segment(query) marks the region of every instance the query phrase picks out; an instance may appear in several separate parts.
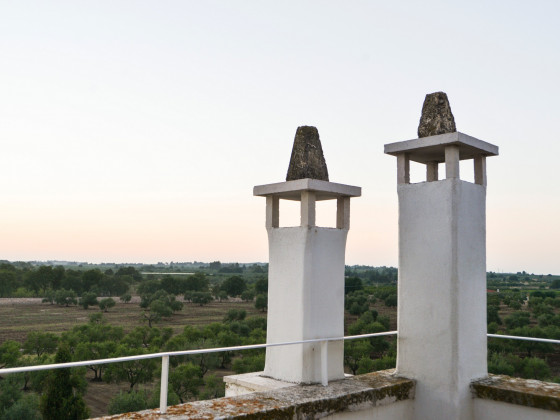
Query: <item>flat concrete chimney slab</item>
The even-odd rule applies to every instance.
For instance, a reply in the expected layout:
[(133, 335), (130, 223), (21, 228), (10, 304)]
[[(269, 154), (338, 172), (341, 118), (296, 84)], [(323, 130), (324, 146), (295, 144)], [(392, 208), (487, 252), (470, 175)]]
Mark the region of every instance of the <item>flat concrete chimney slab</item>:
[(497, 156), (499, 153), (499, 147), (460, 132), (449, 133), (404, 141), (386, 144), (384, 147), (384, 153), (395, 156), (406, 153), (409, 159), (413, 161), (425, 164), (436, 162), (438, 163), (445, 162), (445, 150), (447, 146), (457, 146), (459, 150), (459, 160), (473, 159), (482, 156)]
[(255, 186), (253, 192), (253, 196), (273, 196), (282, 199), (300, 201), (302, 192), (307, 191), (311, 191), (315, 193), (315, 200), (318, 201), (333, 199), (344, 197), (357, 197), (361, 196), (361, 188), (354, 186), (307, 178), (277, 183)]

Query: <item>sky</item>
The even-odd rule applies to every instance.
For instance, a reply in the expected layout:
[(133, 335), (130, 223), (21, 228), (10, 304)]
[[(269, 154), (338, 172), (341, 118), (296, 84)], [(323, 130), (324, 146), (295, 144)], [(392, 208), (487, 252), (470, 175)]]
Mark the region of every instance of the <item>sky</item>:
[[(560, 123), (560, 3), (553, 1), (326, 1), (213, 0), (187, 1), (50, 1), (2, 0), (0, 8), (0, 260), (63, 260), (97, 262), (219, 261), (264, 262), (269, 258), (265, 226), (265, 199), (251, 195), (254, 185), (285, 181), (296, 127), (309, 124), (318, 127), (331, 181), (362, 187), (362, 197), (352, 199), (346, 263), (396, 267), (398, 251), (396, 158), (383, 154), (383, 144), (415, 138), (422, 105), (426, 93), (446, 91), (459, 131), (499, 146), (500, 156), (488, 158), (487, 225), (487, 268), (492, 271), (560, 274), (560, 188), (559, 184)], [(297, 225), (297, 207), (281, 202), (281, 225)], [(334, 221), (333, 202), (319, 206), (318, 222), (327, 225)], [(421, 168), (413, 166), (412, 181), (421, 180)], [(462, 166), (464, 180), (473, 175), (470, 166)]]

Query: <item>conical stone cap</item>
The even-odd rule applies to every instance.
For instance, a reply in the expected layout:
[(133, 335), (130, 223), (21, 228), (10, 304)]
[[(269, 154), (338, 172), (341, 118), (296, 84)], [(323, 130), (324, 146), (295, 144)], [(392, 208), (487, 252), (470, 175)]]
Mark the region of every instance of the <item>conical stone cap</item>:
[(289, 166), (286, 178), (286, 181), (308, 178), (326, 181), (329, 181), (327, 166), (324, 157), (318, 131), (314, 126), (299, 126), (296, 132)]
[(456, 127), (454, 119), (446, 93), (442, 92), (434, 92), (436, 93), (427, 94), (422, 108), (422, 113), (418, 129), (418, 137), (420, 138), (442, 134), (456, 132)]

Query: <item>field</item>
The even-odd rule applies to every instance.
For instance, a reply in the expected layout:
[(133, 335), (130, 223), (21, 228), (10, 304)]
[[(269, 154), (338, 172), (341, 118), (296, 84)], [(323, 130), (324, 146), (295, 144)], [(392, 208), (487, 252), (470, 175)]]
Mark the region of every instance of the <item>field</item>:
[[(87, 323), (89, 316), (100, 310), (92, 308), (86, 310), (76, 306), (66, 307), (42, 303), (40, 298), (1, 298), (0, 305), (0, 344), (7, 340), (25, 341), (27, 334), (32, 331), (51, 332), (58, 334), (71, 329), (76, 325)], [(219, 302), (215, 301), (202, 307), (191, 303), (185, 303), (183, 310), (157, 324), (158, 327), (172, 327), (175, 333), (181, 332), (185, 325), (199, 326), (222, 321), (225, 314), (231, 309), (242, 309), (247, 311), (247, 316), (267, 316), (264, 312), (255, 309), (253, 304), (241, 301), (227, 301)], [(109, 324), (123, 327), (126, 332), (140, 325), (146, 325), (141, 318), (143, 309), (138, 306), (138, 297), (131, 302), (125, 303), (117, 302), (116, 306), (102, 315)], [(396, 308), (387, 308), (381, 301), (371, 306), (378, 311), (380, 315), (388, 315), (391, 321), (391, 329), (396, 330)], [(346, 325), (355, 321), (358, 317), (346, 313)]]
[[(35, 331), (59, 333), (72, 329), (76, 325), (87, 323), (89, 315), (100, 311), (93, 308), (85, 310), (80, 307), (74, 306), (66, 307), (42, 303), (40, 298), (29, 298), (13, 299), (0, 299), (0, 344), (9, 339), (23, 342), (29, 332)], [(175, 333), (181, 332), (186, 325), (200, 326), (215, 322), (221, 322), (229, 309), (243, 309), (247, 311), (247, 316), (266, 316), (266, 314), (254, 308), (253, 304), (240, 301), (224, 301), (222, 302), (213, 302), (202, 307), (191, 303), (185, 303), (183, 310), (174, 314), (171, 318), (165, 319), (156, 326), (161, 327), (172, 327)], [(127, 332), (140, 325), (146, 325), (141, 318), (143, 309), (139, 307), (137, 298), (128, 304), (119, 302), (104, 315), (105, 320), (111, 325), (120, 326)]]

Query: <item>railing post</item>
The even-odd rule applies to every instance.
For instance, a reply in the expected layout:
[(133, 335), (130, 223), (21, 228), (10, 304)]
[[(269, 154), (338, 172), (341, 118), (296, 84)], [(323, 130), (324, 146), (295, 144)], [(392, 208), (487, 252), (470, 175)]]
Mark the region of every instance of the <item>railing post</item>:
[(169, 365), (169, 356), (162, 356), (161, 382), (160, 393), (160, 413), (165, 414), (167, 410), (168, 381)]
[(328, 386), (328, 341), (321, 341), (321, 382), (323, 386)]

